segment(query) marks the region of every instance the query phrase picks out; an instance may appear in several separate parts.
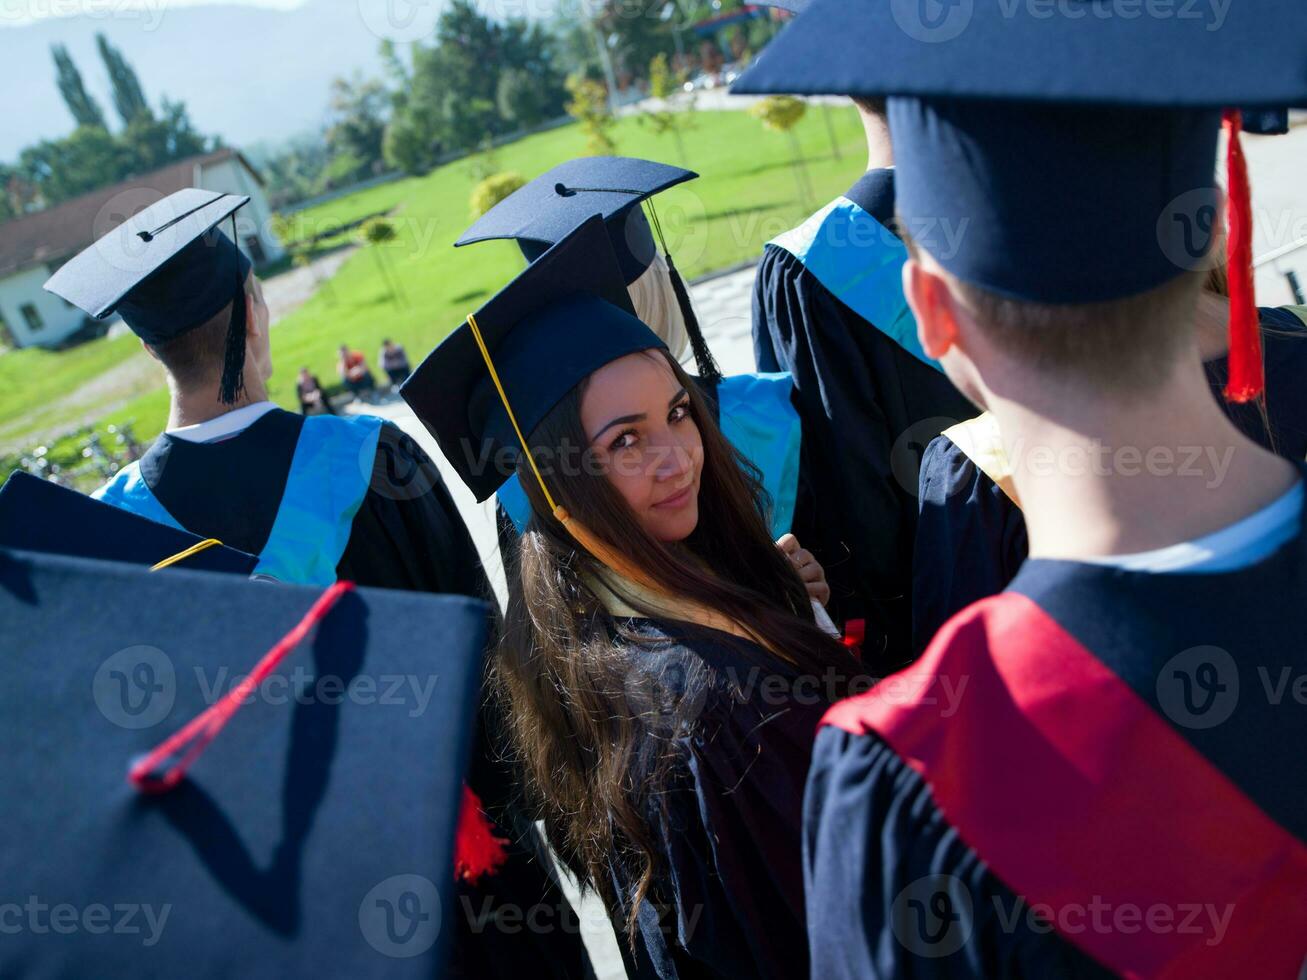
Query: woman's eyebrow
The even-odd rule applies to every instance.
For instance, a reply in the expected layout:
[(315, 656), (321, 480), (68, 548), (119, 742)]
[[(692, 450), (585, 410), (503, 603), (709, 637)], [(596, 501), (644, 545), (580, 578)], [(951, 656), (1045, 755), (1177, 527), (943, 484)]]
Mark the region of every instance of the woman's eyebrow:
[[(607, 431), (615, 426), (645, 421), (647, 417), (646, 412), (614, 418), (597, 431), (591, 438), (592, 442), (597, 440)], [(668, 401), (668, 407), (672, 409), (687, 393), (687, 389), (683, 387)]]
[(615, 426), (643, 421), (647, 419), (647, 414), (641, 412), (640, 414), (628, 415), (615, 418), (610, 421), (597, 431), (591, 438), (592, 442), (597, 440), (607, 431)]

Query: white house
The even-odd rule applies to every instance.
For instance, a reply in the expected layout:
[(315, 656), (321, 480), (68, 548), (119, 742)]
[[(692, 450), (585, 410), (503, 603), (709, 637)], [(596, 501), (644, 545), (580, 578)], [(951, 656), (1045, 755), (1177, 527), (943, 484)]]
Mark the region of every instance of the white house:
[(281, 258), (285, 252), (271, 231), (272, 214), (263, 191), (263, 180), (240, 152), (229, 148), (183, 160), (162, 169), (83, 195), (48, 209), (0, 224), (0, 325), (17, 346), (57, 346), (82, 328), (87, 316), (70, 304), (42, 289), (44, 283), (61, 264), (129, 217), (173, 192), (190, 187), (250, 196), (250, 202), (237, 213), (238, 244), (257, 267)]

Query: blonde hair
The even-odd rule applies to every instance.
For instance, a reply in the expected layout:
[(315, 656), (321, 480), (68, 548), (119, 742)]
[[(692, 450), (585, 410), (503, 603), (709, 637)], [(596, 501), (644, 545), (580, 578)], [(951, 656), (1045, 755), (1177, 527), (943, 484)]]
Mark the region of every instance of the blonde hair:
[(636, 314), (667, 346), (674, 359), (682, 364), (690, 353), (691, 345), (687, 326), (664, 257), (656, 253), (651, 264), (636, 280), (629, 284), (628, 289)]

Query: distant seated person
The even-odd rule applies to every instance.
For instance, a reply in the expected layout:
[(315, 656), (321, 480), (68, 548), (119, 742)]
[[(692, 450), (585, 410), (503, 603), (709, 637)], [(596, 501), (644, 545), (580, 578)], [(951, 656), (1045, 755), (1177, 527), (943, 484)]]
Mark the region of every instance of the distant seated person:
[(390, 386), (393, 391), (411, 374), (411, 368), (404, 347), (388, 339), (383, 340), (379, 356), (379, 363), (382, 370), (389, 378)]
[(339, 349), (339, 357), (337, 365), (338, 375), (355, 399), (370, 397), (375, 389), (375, 380), (367, 365), (363, 353), (356, 351), (351, 351), (347, 345), (342, 344)]
[(302, 414), (306, 415), (329, 414), (335, 414), (318, 378), (310, 373), (308, 367), (300, 367), (297, 385), (297, 390)]

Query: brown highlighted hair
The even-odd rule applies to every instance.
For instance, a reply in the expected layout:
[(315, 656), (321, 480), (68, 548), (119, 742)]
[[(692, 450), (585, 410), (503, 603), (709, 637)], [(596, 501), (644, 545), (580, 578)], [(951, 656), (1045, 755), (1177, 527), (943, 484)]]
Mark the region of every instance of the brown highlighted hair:
[[(508, 569), (509, 599), (494, 671), (515, 755), (524, 775), (527, 800), (563, 861), (625, 921), (629, 941), (634, 945), (636, 917), (662, 863), (650, 820), (671, 780), (676, 759), (671, 739), (651, 728), (625, 695), (633, 664), (647, 646), (624, 621), (611, 616), (592, 589), (596, 563), (552, 516), (525, 458), (516, 471), (534, 511)], [(755, 471), (722, 435), (694, 381), (662, 350), (643, 355), (664, 358), (686, 392), (704, 444), (697, 528), (684, 542), (665, 544), (647, 534), (616, 489), (592, 466), (549, 467), (544, 477), (556, 502), (631, 560), (668, 596), (686, 599), (731, 617), (795, 670), (820, 674), (830, 669), (851, 680), (858, 668), (844, 647), (816, 627), (805, 587), (769, 536), (765, 495)], [(539, 458), (566, 459), (568, 448), (589, 445), (579, 417), (585, 382), (561, 402), (527, 438)], [(677, 704), (696, 704), (712, 679), (699, 670), (687, 678)], [(636, 885), (634, 895), (616, 894), (609, 863), (614, 861)], [(659, 618), (635, 597), (621, 597), (640, 613)], [(690, 640), (701, 627), (686, 625)], [(688, 716), (675, 724), (694, 725)]]

